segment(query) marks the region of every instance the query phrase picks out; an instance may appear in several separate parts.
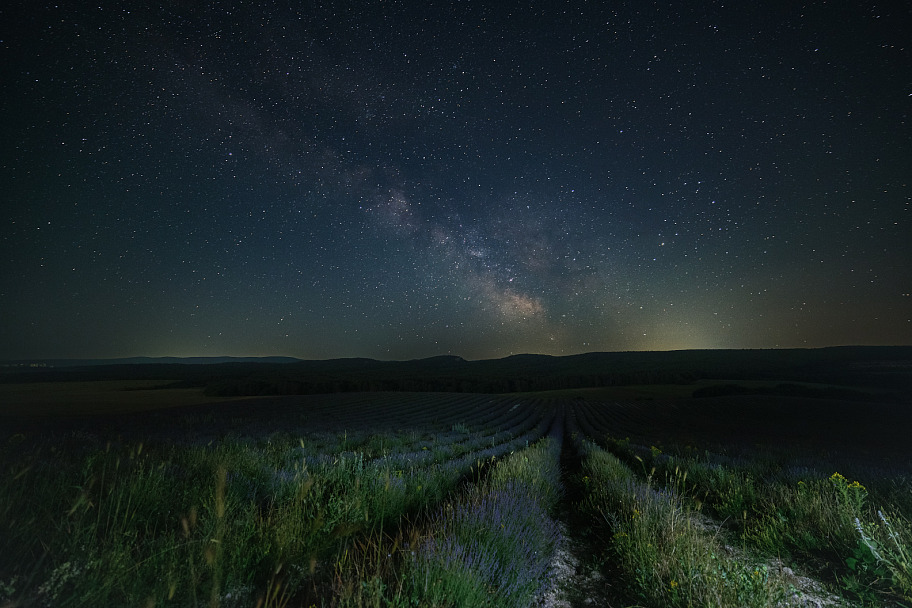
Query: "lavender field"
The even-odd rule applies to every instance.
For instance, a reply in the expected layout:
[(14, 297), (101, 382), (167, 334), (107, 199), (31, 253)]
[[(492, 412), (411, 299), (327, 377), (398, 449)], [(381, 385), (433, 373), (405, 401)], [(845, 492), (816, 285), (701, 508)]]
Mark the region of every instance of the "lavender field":
[[(865, 427), (852, 417), (858, 406), (811, 399), (787, 402), (751, 397), (657, 401), (606, 401), (556, 394), (352, 393), (348, 394), (254, 398), (142, 412), (48, 420), (20, 418), (0, 438), (0, 606), (627, 606), (906, 606), (912, 604), (912, 463), (900, 446), (902, 411), (885, 404)], [(772, 412), (790, 415), (788, 431), (763, 423)]]

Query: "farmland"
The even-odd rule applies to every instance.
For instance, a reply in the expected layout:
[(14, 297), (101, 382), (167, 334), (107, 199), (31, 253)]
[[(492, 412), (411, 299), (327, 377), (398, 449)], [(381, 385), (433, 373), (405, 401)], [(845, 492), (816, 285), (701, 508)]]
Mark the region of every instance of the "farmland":
[(501, 394), (438, 392), (374, 392), (221, 398), (159, 380), (89, 381), (0, 385), (7, 404), (0, 447), (0, 606), (559, 606), (594, 605), (687, 606), (912, 606), (912, 454), (908, 450), (909, 404), (869, 392), (863, 395), (807, 384), (801, 391), (758, 379), (695, 399), (678, 385), (653, 384)]

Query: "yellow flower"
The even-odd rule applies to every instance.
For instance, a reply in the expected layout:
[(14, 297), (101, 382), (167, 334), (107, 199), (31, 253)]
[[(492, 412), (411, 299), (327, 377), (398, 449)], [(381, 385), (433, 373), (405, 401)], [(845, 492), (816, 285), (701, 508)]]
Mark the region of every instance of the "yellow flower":
[(672, 590), (673, 589), (677, 588), (679, 584), (675, 580), (671, 580), (669, 584), (669, 586)]

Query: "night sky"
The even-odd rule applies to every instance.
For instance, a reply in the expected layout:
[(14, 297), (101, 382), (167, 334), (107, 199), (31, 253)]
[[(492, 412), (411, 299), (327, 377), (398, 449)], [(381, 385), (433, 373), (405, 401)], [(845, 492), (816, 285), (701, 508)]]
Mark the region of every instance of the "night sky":
[(0, 214), (0, 359), (145, 356), (272, 355), (406, 359), (450, 353), (474, 360), (525, 352), (560, 355), (591, 351), (798, 347), (912, 343), (912, 63), (910, 7), (906, 2), (426, 2), (195, 2), (20, 3), (0, 10)]

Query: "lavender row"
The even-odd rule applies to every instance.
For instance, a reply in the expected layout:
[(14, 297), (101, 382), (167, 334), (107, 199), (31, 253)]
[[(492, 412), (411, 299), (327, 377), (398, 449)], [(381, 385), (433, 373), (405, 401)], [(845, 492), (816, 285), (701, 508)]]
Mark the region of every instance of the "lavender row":
[(405, 592), (423, 605), (490, 606), (529, 606), (545, 582), (559, 536), (559, 528), (550, 515), (561, 493), (559, 461), (561, 442), (560, 422), (554, 422), (548, 436), (533, 446), (513, 454), (496, 466), (484, 483), (478, 485), (458, 502), (447, 504), (439, 510), (430, 527), (433, 531), (418, 548), (409, 564)]

